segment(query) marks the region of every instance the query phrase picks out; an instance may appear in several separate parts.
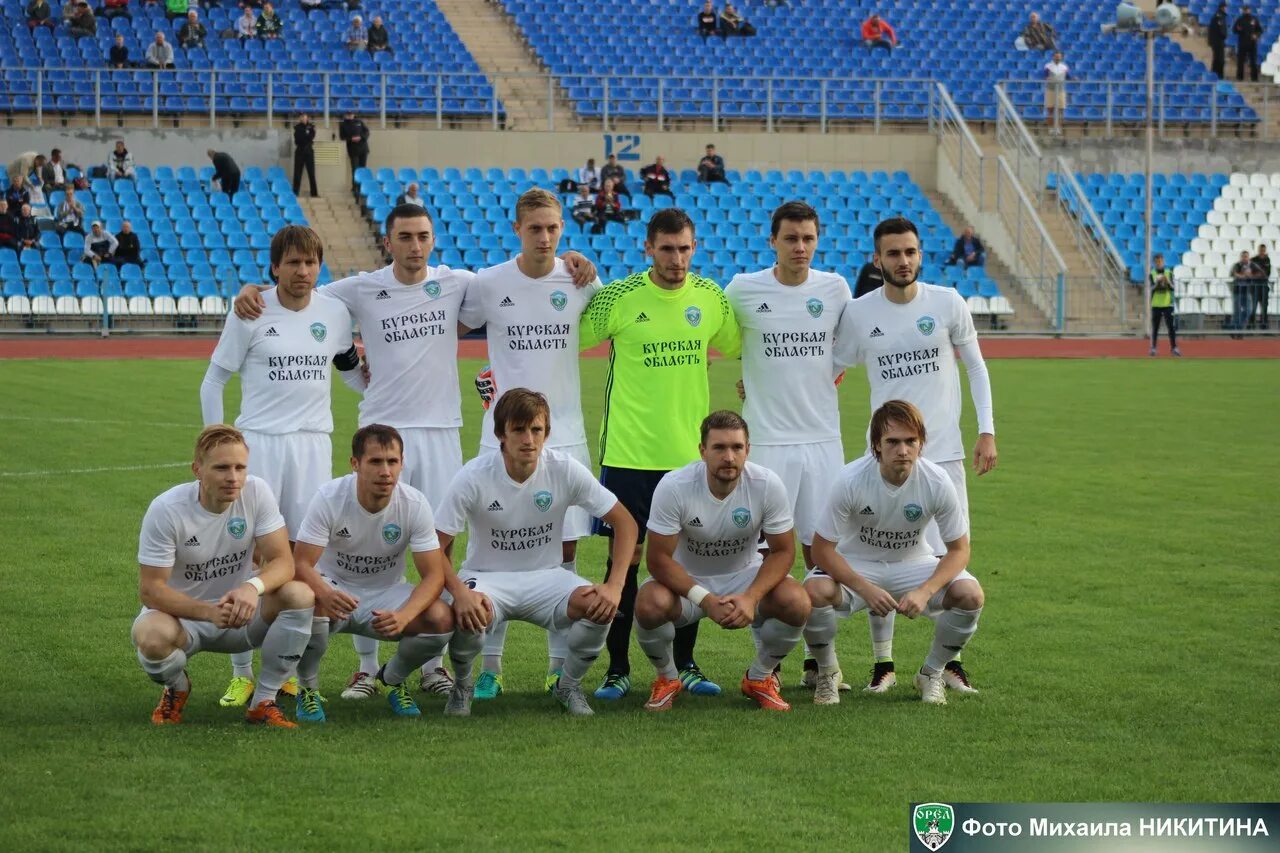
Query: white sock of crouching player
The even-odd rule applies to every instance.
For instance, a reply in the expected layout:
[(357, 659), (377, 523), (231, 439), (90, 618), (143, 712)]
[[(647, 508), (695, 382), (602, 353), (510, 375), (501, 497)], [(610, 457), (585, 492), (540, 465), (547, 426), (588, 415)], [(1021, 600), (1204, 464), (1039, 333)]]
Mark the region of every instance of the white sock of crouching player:
[(484, 633), (473, 633), (457, 630), (453, 634), (449, 644), (448, 652), (454, 668), (454, 675), (455, 683), (463, 687), (471, 687), (473, 683), (473, 675), (472, 671), (475, 658), (480, 654), (484, 643)]
[(241, 652), (230, 655), (234, 677), (243, 677), (253, 679), (253, 650)]
[(758, 634), (759, 645), (756, 659), (748, 669), (748, 679), (758, 681), (767, 678), (800, 641), (804, 632), (804, 626), (793, 626), (779, 620), (771, 618), (763, 621)]
[(261, 648), (261, 668), (252, 699), (252, 707), (256, 707), (263, 701), (275, 701), (277, 693), (286, 680), (296, 673), (297, 666), (310, 640), (313, 615), (313, 607), (302, 609), (282, 610), (268, 629)]
[(359, 657), (359, 671), (372, 676), (378, 671), (380, 665), (378, 659), (379, 647), (377, 639), (358, 634), (354, 634), (352, 642), (356, 652)]
[(658, 675), (665, 679), (677, 678), (679, 674), (673, 662), (673, 645), (676, 629), (673, 623), (666, 623), (654, 629), (647, 629), (636, 623), (635, 630), (638, 643), (653, 664)]
[(146, 673), (155, 682), (179, 692), (188, 692), (190, 688), (190, 681), (185, 672), (187, 657), (182, 648), (174, 651), (161, 660), (156, 661), (146, 658), (140, 650), (137, 655), (141, 666)]
[(440, 656), (453, 635), (453, 631), (441, 634), (405, 634), (399, 642), (395, 653), (382, 670), (385, 683), (393, 685), (402, 683), (431, 658)]
[(885, 662), (893, 659), (893, 641), (895, 622), (895, 614), (891, 612), (883, 617), (868, 613), (869, 632), (873, 648), (874, 662)]
[(504, 621), (489, 627), (484, 636), (482, 668), (499, 675), (502, 670), (502, 661), (507, 633), (508, 623)]
[(820, 672), (829, 672), (838, 669), (834, 641), (838, 627), (838, 621), (834, 608), (830, 606), (816, 606), (812, 608), (807, 624), (803, 630), (803, 635), (811, 654), (818, 664)]
[(956, 657), (975, 633), (982, 609), (966, 610), (952, 608), (946, 610), (937, 618), (934, 636), (931, 647), (924, 664), (924, 672), (929, 675), (935, 674), (944, 668), (947, 663)]
[(564, 634), (567, 647), (560, 682), (562, 687), (577, 687), (599, 655), (605, 644), (610, 624), (597, 624), (585, 618), (576, 620)]
[(329, 617), (314, 617), (312, 621), (311, 635), (297, 667), (297, 675), (301, 686), (307, 688), (318, 689), (318, 677), (321, 661), (327, 650), (329, 644), (331, 623)]

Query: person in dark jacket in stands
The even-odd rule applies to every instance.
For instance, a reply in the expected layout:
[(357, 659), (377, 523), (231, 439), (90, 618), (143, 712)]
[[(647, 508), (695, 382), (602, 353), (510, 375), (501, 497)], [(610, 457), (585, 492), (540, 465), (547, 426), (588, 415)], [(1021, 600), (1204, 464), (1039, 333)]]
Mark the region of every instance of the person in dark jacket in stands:
[(316, 130), (314, 125), (310, 122), (309, 115), (304, 113), (299, 117), (299, 121), (293, 126), (293, 133), (295, 149), (294, 156), (294, 166), (293, 189), (296, 196), (299, 192), (304, 168), (309, 178), (310, 192), (313, 198), (319, 196), (315, 175), (314, 141)]
[(74, 14), (69, 21), (67, 27), (67, 32), (72, 38), (91, 37), (97, 36), (97, 23), (95, 15), (87, 3), (81, 1)]
[(1218, 5), (1217, 9), (1210, 22), (1208, 29), (1207, 40), (1212, 52), (1212, 71), (1220, 79), (1225, 79), (1225, 58), (1226, 44), (1229, 32), (1227, 8), (1227, 4), (1223, 2)]
[(38, 27), (46, 27), (51, 31), (56, 30), (56, 23), (52, 16), (52, 10), (48, 0), (30, 0), (25, 9), (27, 25), (31, 32)]
[(698, 35), (701, 37), (705, 44), (711, 35), (715, 35), (717, 31), (718, 14), (713, 4), (712, 0), (706, 0), (704, 6), (698, 13), (696, 19)]
[(945, 264), (950, 265), (960, 264), (964, 268), (975, 266), (983, 266), (985, 259), (985, 248), (980, 239), (976, 236), (972, 227), (966, 227), (961, 235), (955, 242), (952, 254)]
[(613, 180), (604, 182), (596, 196), (594, 204), (596, 218), (591, 234), (603, 234), (608, 221), (625, 222), (622, 211), (621, 201), (614, 187)]
[(129, 8), (129, 0), (104, 0), (97, 13), (102, 17), (109, 20), (119, 17), (128, 20), (132, 20), (132, 16)]
[(16, 249), (20, 258), (23, 249), (40, 249), (40, 229), (37, 221), (32, 212), (30, 204), (23, 204), (15, 218), (15, 230), (17, 241)]
[(347, 111), (339, 127), (339, 137), (345, 142), (350, 162), (352, 174), (352, 189), (356, 190), (355, 173), (357, 169), (366, 167), (370, 151), (369, 142), (370, 131), (366, 124), (351, 111)]
[(854, 298), (856, 299), (883, 286), (883, 275), (880, 269), (873, 260), (868, 260), (860, 269), (856, 282), (854, 292)]
[(640, 174), (644, 182), (644, 193), (651, 198), (660, 194), (675, 199), (670, 187), (671, 179), (668, 170), (666, 170), (663, 157), (658, 156), (654, 163), (643, 168)]
[(0, 197), (0, 248), (8, 248), (20, 253), (20, 245), (18, 239), (18, 231), (16, 218), (10, 213), (8, 203)]
[(114, 42), (109, 51), (108, 60), (108, 67), (114, 69), (125, 69), (133, 67), (134, 63), (130, 59), (129, 50), (125, 43), (124, 34), (116, 34), (114, 38)]
[(381, 51), (394, 52), (390, 46), (389, 33), (383, 23), (381, 16), (374, 16), (367, 32), (367, 50), (371, 55)]
[(626, 184), (626, 173), (624, 168), (618, 164), (617, 154), (610, 154), (607, 159), (607, 163), (601, 168), (599, 175), (601, 181), (613, 179), (615, 191), (621, 196), (625, 196), (630, 200), (630, 191)]
[(117, 247), (112, 260), (118, 268), (126, 264), (132, 264), (142, 268), (143, 264), (141, 257), (141, 248), (139, 238), (132, 228), (130, 221), (126, 220), (122, 223), (120, 232), (116, 235)]
[(214, 180), (227, 195), (230, 200), (240, 188), (241, 174), (239, 166), (231, 156), (225, 152), (219, 152), (208, 148), (207, 153), (215, 169)]
[(198, 12), (193, 9), (188, 12), (186, 23), (180, 29), (177, 36), (178, 44), (185, 49), (204, 48), (207, 30), (204, 24), (198, 20)]
[(1237, 37), (1237, 81), (1243, 81), (1246, 67), (1250, 69), (1250, 78), (1252, 82), (1259, 82), (1258, 42), (1263, 32), (1263, 28), (1258, 18), (1253, 14), (1250, 6), (1246, 4), (1242, 8), (1242, 13), (1235, 21), (1232, 28)]
[(31, 204), (31, 197), (26, 185), (26, 178), (22, 173), (12, 177), (12, 182), (5, 192), (4, 197), (8, 204), (12, 215), (16, 215), (23, 205)]

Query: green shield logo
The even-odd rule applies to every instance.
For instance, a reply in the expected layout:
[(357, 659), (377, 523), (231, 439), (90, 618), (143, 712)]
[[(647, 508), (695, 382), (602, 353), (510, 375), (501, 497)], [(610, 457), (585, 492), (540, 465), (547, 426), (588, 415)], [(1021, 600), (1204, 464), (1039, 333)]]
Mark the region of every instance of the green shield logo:
[(535, 504), (540, 511), (545, 512), (549, 509), (553, 502), (553, 496), (551, 492), (544, 490), (535, 493), (534, 498)]
[(930, 336), (933, 332), (935, 328), (935, 320), (930, 316), (926, 315), (919, 318), (916, 322), (917, 329), (925, 336)]
[(750, 511), (744, 507), (737, 507), (732, 512), (732, 520), (735, 525), (740, 528), (744, 528), (750, 523), (751, 517)]
[(227, 524), (227, 529), (231, 536), (238, 540), (242, 538), (246, 534), (247, 526), (245, 519), (241, 517), (232, 517)]
[(326, 326), (322, 323), (317, 322), (310, 325), (310, 331), (314, 339), (318, 342), (323, 342), (327, 335), (327, 331)]
[(904, 514), (908, 521), (915, 522), (919, 520), (923, 513), (922, 507), (919, 504), (911, 503), (904, 506)]
[(394, 544), (399, 541), (402, 533), (401, 527), (393, 523), (387, 523), (382, 530), (382, 536), (385, 542), (389, 544)]
[(554, 309), (558, 311), (563, 311), (567, 304), (567, 296), (563, 291), (555, 290), (550, 296), (550, 302)]
[(693, 327), (699, 326), (702, 318), (702, 313), (698, 307), (694, 306), (690, 306), (684, 311), (684, 316), (689, 325)]
[(820, 317), (824, 310), (824, 304), (820, 299), (814, 298), (810, 298), (806, 304), (807, 309), (810, 315), (815, 319)]
[(950, 805), (938, 803), (928, 803), (915, 806), (912, 817), (912, 825), (916, 836), (922, 844), (930, 850), (935, 851), (944, 846), (953, 833), (955, 820), (954, 810)]
[(438, 298), (441, 293), (441, 288), (438, 282), (433, 280), (429, 280), (423, 284), (422, 288), (429, 298), (434, 299)]

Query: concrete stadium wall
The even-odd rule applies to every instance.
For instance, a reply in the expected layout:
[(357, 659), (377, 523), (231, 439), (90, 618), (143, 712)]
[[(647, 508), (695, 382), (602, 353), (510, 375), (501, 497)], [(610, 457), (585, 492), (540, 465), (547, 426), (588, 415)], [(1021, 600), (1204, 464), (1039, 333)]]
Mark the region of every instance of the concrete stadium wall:
[[(1255, 172), (1280, 173), (1280, 139), (1268, 142), (1222, 139), (1161, 139), (1157, 138), (1153, 149), (1153, 171), (1162, 173), (1233, 172)], [(1141, 137), (1121, 140), (1072, 139), (1064, 151), (1054, 146), (1045, 147), (1044, 152), (1050, 155), (1064, 153), (1074, 164), (1077, 171), (1089, 173), (1139, 173), (1145, 171), (1145, 139)]]

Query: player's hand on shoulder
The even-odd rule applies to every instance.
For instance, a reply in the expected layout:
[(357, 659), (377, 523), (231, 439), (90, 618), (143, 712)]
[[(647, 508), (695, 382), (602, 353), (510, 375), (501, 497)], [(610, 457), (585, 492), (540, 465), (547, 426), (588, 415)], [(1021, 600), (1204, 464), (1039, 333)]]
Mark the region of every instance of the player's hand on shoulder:
[(916, 588), (906, 594), (897, 602), (897, 612), (912, 619), (920, 615), (925, 611), (930, 596), (921, 588)]
[(854, 591), (867, 603), (869, 611), (878, 616), (884, 616), (895, 611), (898, 605), (896, 601), (886, 590), (872, 583), (864, 582), (863, 588)]
[(560, 256), (565, 263), (566, 267), (572, 278), (574, 285), (579, 288), (585, 287), (595, 281), (597, 277), (596, 267), (591, 261), (581, 254), (575, 251), (569, 251)]
[(254, 320), (261, 316), (265, 306), (259, 286), (248, 284), (243, 287), (233, 302), (233, 308), (236, 316), (242, 320)]

